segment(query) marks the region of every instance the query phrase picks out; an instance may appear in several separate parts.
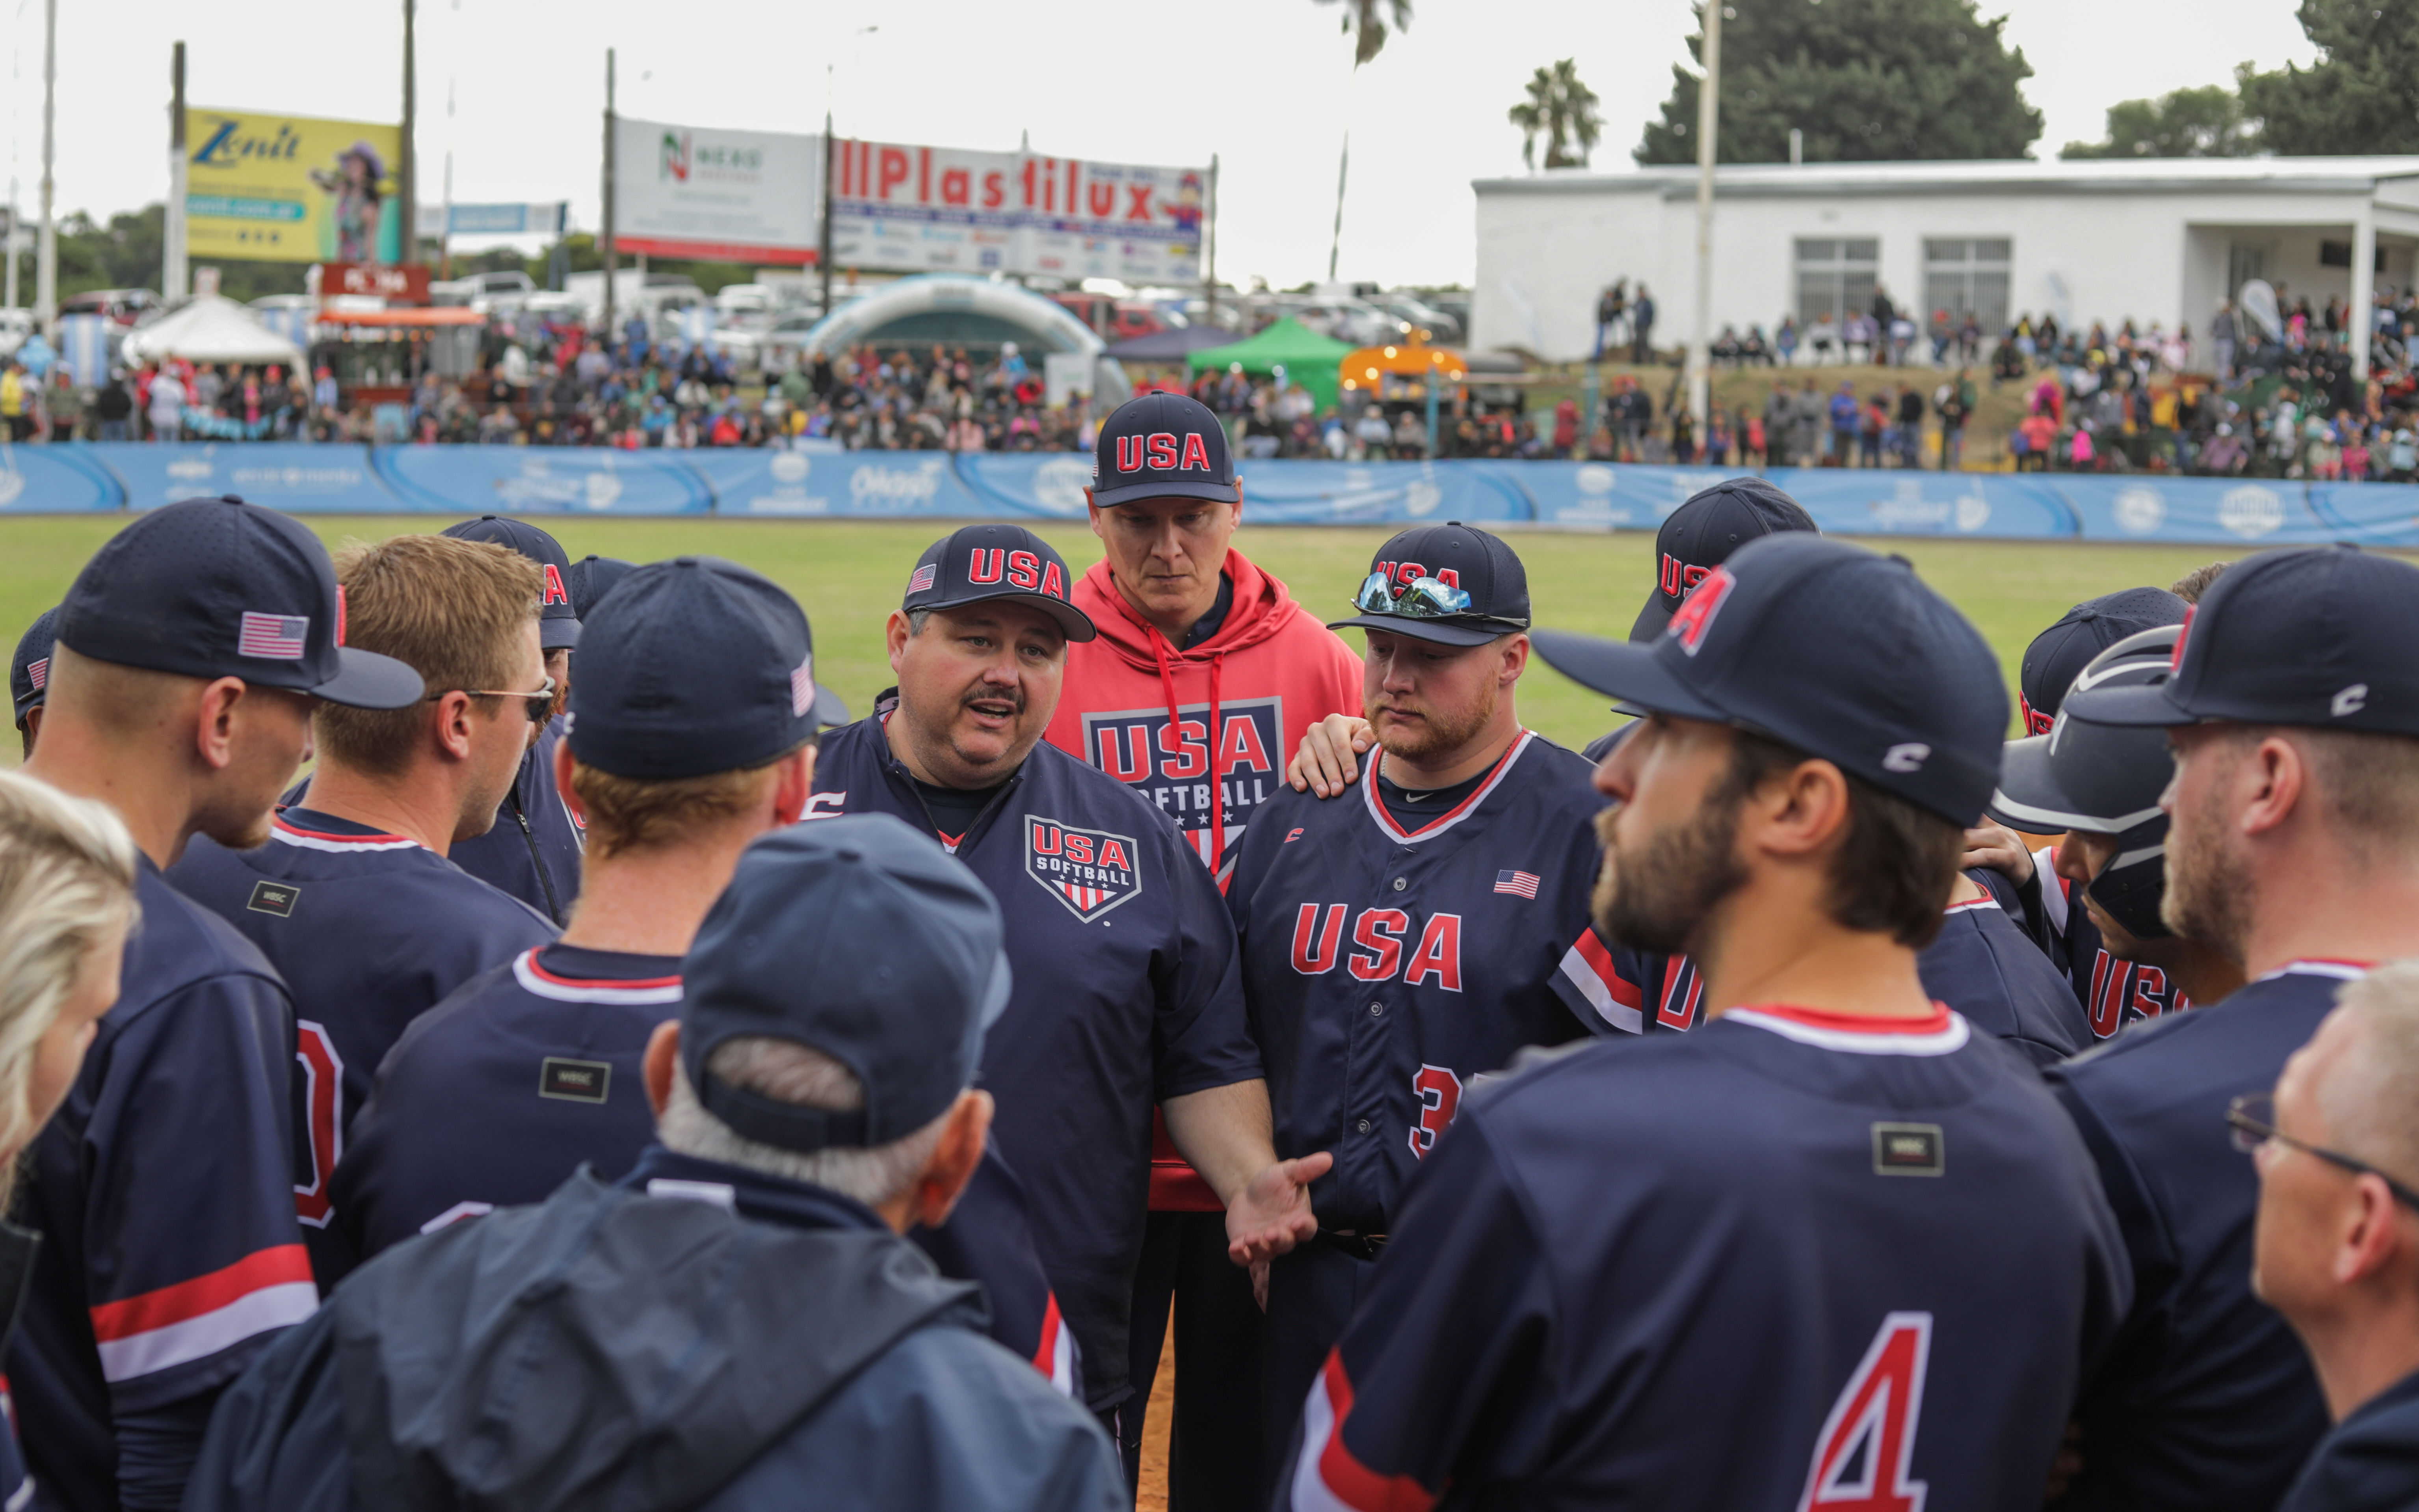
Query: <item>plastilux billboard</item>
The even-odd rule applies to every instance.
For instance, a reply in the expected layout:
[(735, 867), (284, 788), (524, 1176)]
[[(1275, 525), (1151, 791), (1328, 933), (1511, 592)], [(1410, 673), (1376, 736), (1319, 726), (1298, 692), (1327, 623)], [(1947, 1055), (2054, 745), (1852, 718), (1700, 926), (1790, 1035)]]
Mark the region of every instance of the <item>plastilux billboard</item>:
[(188, 107), (187, 253), (193, 257), (305, 262), (395, 263), (401, 260), (402, 231), (394, 175), (401, 146), (400, 126), (270, 114)]

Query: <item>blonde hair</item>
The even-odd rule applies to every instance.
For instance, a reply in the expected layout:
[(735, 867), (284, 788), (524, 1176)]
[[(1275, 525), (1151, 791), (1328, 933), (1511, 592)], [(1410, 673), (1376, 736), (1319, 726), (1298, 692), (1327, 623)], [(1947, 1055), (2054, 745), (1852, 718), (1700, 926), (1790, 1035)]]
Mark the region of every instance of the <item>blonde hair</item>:
[[(421, 673), (430, 697), (454, 690), (507, 690), (516, 672), (517, 637), (539, 616), (544, 582), (538, 564), (501, 546), (430, 534), (404, 534), (375, 545), (348, 541), (335, 555), (336, 574), (345, 593), (346, 644), (396, 657)], [(356, 770), (390, 775), (401, 770), (424, 722), (424, 705), (416, 703), (400, 710), (364, 710), (324, 702), (314, 716), (320, 754)], [(499, 700), (495, 714), (519, 716)]]
[[(0, 772), (0, 1150), (22, 1151), (39, 1132), (30, 1099), (35, 1047), (53, 1026), (96, 946), (135, 923), (136, 847), (120, 819), (100, 803), (67, 795), (16, 772)], [(15, 1163), (0, 1164), (0, 1211), (14, 1185)]]
[(763, 764), (689, 778), (659, 780), (622, 777), (574, 760), (569, 786), (580, 804), (586, 823), (586, 853), (602, 860), (694, 840), (701, 829), (729, 821), (760, 802), (775, 779), (775, 769), (797, 751), (795, 747)]

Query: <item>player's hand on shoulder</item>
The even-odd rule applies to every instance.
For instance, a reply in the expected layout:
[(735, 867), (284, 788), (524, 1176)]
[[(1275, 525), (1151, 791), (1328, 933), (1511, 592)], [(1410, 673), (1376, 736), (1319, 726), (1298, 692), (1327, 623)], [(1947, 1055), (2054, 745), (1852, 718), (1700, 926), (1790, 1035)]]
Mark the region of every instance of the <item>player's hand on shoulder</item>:
[(1359, 777), (1359, 757), (1376, 745), (1373, 727), (1365, 719), (1337, 712), (1310, 726), (1287, 768), (1286, 779), (1295, 791), (1309, 791), (1321, 799), (1340, 795)]
[(2001, 872), (2020, 887), (2034, 875), (2034, 860), (2021, 835), (1988, 819), (1965, 831), (1964, 854), (1959, 870), (1987, 869)]

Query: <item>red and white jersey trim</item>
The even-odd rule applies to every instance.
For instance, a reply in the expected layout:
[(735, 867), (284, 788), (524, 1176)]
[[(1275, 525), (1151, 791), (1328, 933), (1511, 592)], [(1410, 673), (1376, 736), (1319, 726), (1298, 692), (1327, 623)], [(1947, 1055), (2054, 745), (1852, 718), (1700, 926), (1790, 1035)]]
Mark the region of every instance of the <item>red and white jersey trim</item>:
[(2375, 963), (2321, 959), (2297, 959), (2255, 980), (2264, 981), (2293, 975), (2327, 977), (2344, 980), (2355, 980), (2365, 977), (2373, 969)]
[(516, 959), (513, 967), (517, 983), (530, 994), (556, 1001), (581, 1003), (638, 1005), (678, 1005), (683, 999), (682, 979), (678, 976), (622, 980), (567, 978), (549, 971), (537, 960), (542, 947), (530, 949)]
[(261, 1250), (220, 1271), (89, 1309), (103, 1376), (113, 1385), (208, 1357), (259, 1335), (307, 1321), (319, 1305), (306, 1248), (300, 1242)]
[(1443, 833), (1477, 809), (1499, 785), (1520, 755), (1535, 739), (1533, 732), (1523, 730), (1481, 784), (1457, 806), (1415, 830), (1405, 831), (1394, 819), (1378, 795), (1377, 784), (1384, 755), (1380, 750), (1372, 760), (1361, 784), (1366, 809), (1383, 832), (1392, 839), (1408, 843), (1430, 839)]
[(331, 853), (354, 853), (418, 849), (423, 848), (417, 841), (393, 834), (344, 835), (302, 829), (279, 817), (272, 822), (272, 838), (285, 844)]
[(1342, 1428), (1351, 1411), (1353, 1392), (1337, 1351), (1332, 1350), (1303, 1406), (1302, 1448), (1290, 1478), (1289, 1504), (1294, 1512), (1427, 1512), (1437, 1499), (1408, 1475), (1383, 1475), (1360, 1462), (1343, 1442)]
[(1964, 1047), (1972, 1034), (1965, 1019), (1937, 1002), (1932, 1013), (1917, 1018), (1873, 1016), (1783, 1005), (1764, 1005), (1729, 1010), (1723, 1019), (1760, 1028), (1810, 1046), (1849, 1054), (1923, 1056), (1948, 1055)]
[(1945, 910), (1945, 914), (1952, 916), (1960, 913), (1977, 911), (2005, 911), (1995, 898), (1986, 894), (1982, 897), (1950, 904)]
[(1032, 1363), (1060, 1395), (1071, 1398), (1075, 1392), (1077, 1350), (1071, 1332), (1065, 1325), (1054, 1289), (1047, 1296), (1044, 1319), (1041, 1325), (1040, 1344)]
[(1583, 928), (1575, 943), (1566, 951), (1557, 969), (1609, 1026), (1626, 1033), (1642, 1033), (1642, 995), (1638, 987), (1618, 976), (1610, 953), (1592, 928)]

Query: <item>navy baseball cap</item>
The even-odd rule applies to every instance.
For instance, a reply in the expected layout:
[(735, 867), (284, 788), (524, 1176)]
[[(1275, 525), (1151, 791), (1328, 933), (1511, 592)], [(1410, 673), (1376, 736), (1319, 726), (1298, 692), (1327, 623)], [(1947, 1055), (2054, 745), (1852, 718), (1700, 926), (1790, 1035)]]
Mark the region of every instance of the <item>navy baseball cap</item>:
[(584, 625), (595, 605), (613, 585), (635, 567), (636, 563), (621, 559), (606, 558), (593, 554), (570, 565), (564, 576), (575, 616)]
[(2032, 640), (2024, 656), (2020, 675), (2020, 703), (2028, 733), (2046, 734), (2056, 718), (2066, 693), (2088, 665), (2112, 645), (2148, 629), (2181, 625), (2189, 607), (2179, 595), (2156, 587), (2140, 587), (2108, 594), (2078, 604)]
[(79, 574), (57, 611), (56, 639), (85, 657), (206, 680), (229, 675), (254, 685), (299, 691), (349, 706), (387, 710), (415, 703), (424, 691), (420, 674), (401, 660), (343, 645), (343, 600), (327, 550), (313, 532), (288, 516), (227, 496), (183, 501), (142, 516), (104, 545)]
[(1823, 760), (1962, 826), (1972, 825), (1994, 794), (2009, 715), (1997, 659), (1979, 631), (1901, 560), (1812, 534), (1788, 532), (1750, 542), (1699, 582), (1655, 642), (1641, 644), (1542, 629), (1533, 638), (1539, 656), (1574, 681), (1650, 711), (1747, 728)]
[[(1364, 612), (1329, 625), (1331, 630), (1352, 626), (1382, 630), (1442, 644), (1466, 647), (1481, 644), (1531, 626), (1531, 607), (1524, 565), (1502, 539), (1455, 521), (1438, 526), (1416, 527), (1394, 535), (1379, 549), (1354, 603)], [(1383, 574), (1398, 601), (1418, 579), (1430, 578), (1469, 595), (1466, 609), (1442, 617), (1415, 616), (1371, 608), (1373, 580)]]
[(1760, 477), (1743, 476), (1722, 481), (1693, 495), (1664, 519), (1657, 533), (1657, 583), (1628, 634), (1632, 641), (1649, 641), (1661, 633), (1671, 615), (1699, 580), (1747, 542), (1778, 532), (1820, 532), (1810, 515), (1789, 495)]
[(44, 610), (23, 634), (15, 649), (10, 670), (10, 682), (16, 724), (22, 731), (29, 710), (45, 702), (50, 662), (54, 641), (57, 607)]
[(761, 765), (800, 746), (824, 723), (845, 722), (845, 713), (814, 682), (811, 631), (804, 611), (784, 589), (744, 566), (715, 557), (684, 557), (634, 569), (598, 609), (581, 647), (569, 702), (569, 745), (582, 764), (639, 780), (670, 780)]
[[(975, 1076), (985, 1030), (1007, 1004), (1012, 981), (998, 903), (964, 864), (950, 856), (933, 838), (887, 814), (859, 814), (787, 826), (754, 841), (701, 927), (682, 969), (681, 1051), (688, 1079), (703, 1107), (746, 1138), (796, 1151), (883, 1146), (914, 1133), (946, 1111)], [(843, 1111), (805, 1108), (725, 1084), (705, 1070), (714, 1050), (732, 1039), (772, 1037), (817, 1049), (853, 1071), (863, 1088), (863, 1107)]]
[(2419, 735), (2419, 567), (2347, 546), (2266, 551), (2241, 561), (2216, 579), (2185, 620), (2169, 677), (2156, 684), (2071, 690), (2063, 708), (2078, 720), (2112, 725), (2179, 726), (2211, 720)]
[(1208, 408), (1186, 394), (1156, 392), (1127, 400), (1103, 422), (1096, 445), (1092, 503), (1102, 507), (1157, 498), (1184, 498), (1239, 503), (1242, 495), (1224, 426)]
[(540, 564), (544, 577), (540, 629), (542, 650), (549, 651), (578, 647), (583, 625), (568, 585), (569, 562), (564, 548), (546, 531), (516, 518), (489, 515), (452, 526), (439, 532), (448, 537), (501, 545)]
[(1090, 617), (1068, 600), (1072, 575), (1057, 550), (1029, 530), (1014, 525), (969, 525), (931, 545), (920, 557), (912, 572), (901, 608), (908, 611), (950, 609), (1003, 597), (1027, 601), (1052, 615), (1070, 641), (1090, 641), (1098, 633)]

